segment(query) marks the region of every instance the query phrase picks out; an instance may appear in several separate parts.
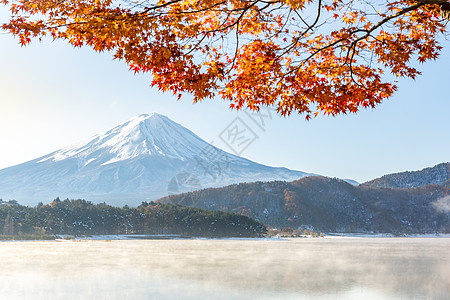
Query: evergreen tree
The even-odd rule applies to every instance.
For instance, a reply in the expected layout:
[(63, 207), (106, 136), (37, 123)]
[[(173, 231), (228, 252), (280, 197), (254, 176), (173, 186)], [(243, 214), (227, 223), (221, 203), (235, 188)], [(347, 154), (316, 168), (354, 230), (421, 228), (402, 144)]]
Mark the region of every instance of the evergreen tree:
[(13, 219), (10, 214), (9, 211), (5, 220), (5, 226), (4, 224), (3, 234), (6, 235), (14, 235), (14, 223)]

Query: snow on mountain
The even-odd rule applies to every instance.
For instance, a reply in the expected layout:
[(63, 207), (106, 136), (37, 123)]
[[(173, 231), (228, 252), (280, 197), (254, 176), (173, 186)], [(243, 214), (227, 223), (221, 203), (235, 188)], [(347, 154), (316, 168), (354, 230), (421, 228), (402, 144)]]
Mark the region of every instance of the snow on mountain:
[(450, 179), (450, 163), (448, 162), (446, 163), (441, 163), (433, 167), (426, 168), (418, 171), (408, 171), (404, 172), (385, 175), (379, 178), (363, 183), (362, 186), (381, 188), (404, 188), (419, 187), (431, 184), (439, 185), (443, 184)]
[(40, 201), (49, 202), (55, 198), (82, 198), (96, 202), (106, 202), (119, 205), (127, 204), (136, 205), (143, 201), (156, 199), (171, 194), (204, 188), (224, 186), (232, 183), (275, 180), (295, 180), (310, 174), (283, 168), (276, 168), (262, 165), (226, 152), (209, 144), (187, 129), (164, 116), (155, 113), (140, 115), (106, 132), (97, 135), (87, 140), (59, 150), (40, 158), (15, 166), (0, 170), (0, 197), (5, 200), (14, 199), (21, 203), (33, 205)]
[(95, 162), (105, 165), (135, 158), (141, 156), (161, 156), (183, 160), (191, 158), (203, 148), (207, 146), (207, 143), (200, 139), (190, 131), (180, 125), (161, 115), (154, 113), (150, 115), (145, 114), (137, 116), (105, 133), (99, 134), (88, 140), (68, 147), (60, 150), (40, 160), (40, 162), (47, 160), (59, 161), (70, 158), (82, 158), (86, 165)]
[(354, 186), (356, 186), (360, 185), (360, 183), (352, 179), (343, 179), (344, 181)]

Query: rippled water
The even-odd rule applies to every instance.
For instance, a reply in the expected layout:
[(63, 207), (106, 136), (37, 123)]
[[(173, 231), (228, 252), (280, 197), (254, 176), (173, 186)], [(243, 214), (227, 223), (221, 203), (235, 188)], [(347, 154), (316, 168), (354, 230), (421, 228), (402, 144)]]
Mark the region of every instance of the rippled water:
[(257, 240), (164, 240), (45, 242), (0, 242), (0, 299), (450, 299), (450, 238), (325, 238), (323, 239)]

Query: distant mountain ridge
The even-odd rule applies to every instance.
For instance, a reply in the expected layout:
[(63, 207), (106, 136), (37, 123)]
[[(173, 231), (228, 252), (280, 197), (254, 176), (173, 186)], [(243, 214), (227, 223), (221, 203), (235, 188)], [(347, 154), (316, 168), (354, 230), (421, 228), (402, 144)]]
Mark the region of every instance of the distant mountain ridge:
[(378, 188), (404, 188), (419, 187), (424, 186), (430, 184), (434, 184), (439, 185), (443, 184), (450, 179), (450, 162), (439, 164), (433, 167), (426, 168), (418, 171), (408, 171), (404, 172), (385, 175), (380, 178), (375, 179), (361, 184), (362, 186)]
[(225, 186), (233, 183), (263, 180), (294, 180), (310, 174), (304, 172), (262, 165), (226, 152), (215, 147), (206, 142), (189, 130), (165, 116), (154, 113), (140, 115), (90, 139), (67, 147), (40, 158), (18, 165), (0, 170), (0, 198), (5, 200), (14, 199), (23, 204), (35, 205), (40, 201), (47, 203), (58, 197), (65, 198), (82, 198), (95, 202), (107, 202), (113, 205), (138, 205), (143, 201), (156, 199), (169, 194), (209, 187)]
[(372, 233), (378, 232), (399, 234), (422, 233), (450, 233), (450, 189), (443, 186), (431, 185), (414, 188), (376, 188), (365, 186), (353, 186), (343, 180), (317, 176), (310, 176), (291, 182), (268, 182), (246, 183), (220, 188), (213, 188), (162, 198), (157, 202), (178, 204), (212, 210), (221, 210), (243, 214), (271, 226), (279, 228), (287, 227), (296, 228), (300, 227), (311, 228), (325, 232), (349, 232)]

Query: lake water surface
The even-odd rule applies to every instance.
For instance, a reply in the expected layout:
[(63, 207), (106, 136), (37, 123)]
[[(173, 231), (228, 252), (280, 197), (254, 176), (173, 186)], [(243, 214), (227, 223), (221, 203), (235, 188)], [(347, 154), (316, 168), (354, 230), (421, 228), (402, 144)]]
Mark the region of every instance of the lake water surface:
[(273, 240), (262, 239), (232, 240), (143, 240), (44, 242), (0, 242), (0, 299), (254, 299), (450, 299), (450, 238), (347, 238), (332, 238)]

